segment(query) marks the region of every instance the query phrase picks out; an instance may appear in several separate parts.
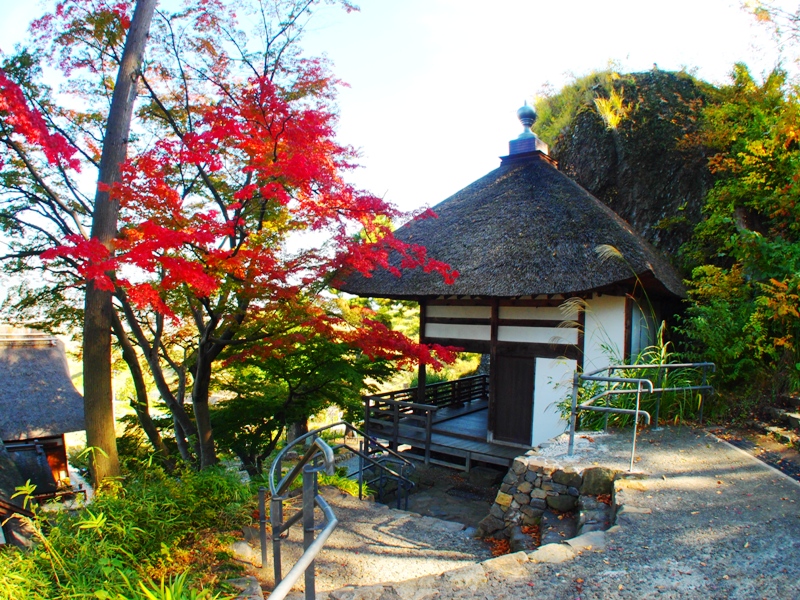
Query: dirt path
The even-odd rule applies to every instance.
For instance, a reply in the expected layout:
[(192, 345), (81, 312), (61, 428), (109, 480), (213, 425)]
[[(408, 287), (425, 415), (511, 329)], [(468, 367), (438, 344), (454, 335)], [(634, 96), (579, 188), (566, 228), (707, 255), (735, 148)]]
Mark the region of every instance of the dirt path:
[[(620, 516), (618, 529), (605, 533), (605, 549), (589, 548), (568, 561), (555, 564), (530, 562), (523, 553), (521, 563), (512, 568), (498, 569), (474, 565), (458, 571), (469, 575), (427, 578), (423, 587), (407, 583), (345, 590), (321, 597), (357, 599), (397, 598), (477, 599), (562, 598), (586, 600), (615, 599), (789, 599), (800, 598), (800, 484), (757, 461), (753, 457), (702, 430), (687, 428), (667, 428), (641, 434), (636, 468), (649, 476), (626, 491), (626, 506), (636, 509)], [(626, 467), (629, 458), (630, 436), (599, 436), (583, 443), (583, 460)], [(411, 549), (402, 564), (411, 565), (421, 558)]]

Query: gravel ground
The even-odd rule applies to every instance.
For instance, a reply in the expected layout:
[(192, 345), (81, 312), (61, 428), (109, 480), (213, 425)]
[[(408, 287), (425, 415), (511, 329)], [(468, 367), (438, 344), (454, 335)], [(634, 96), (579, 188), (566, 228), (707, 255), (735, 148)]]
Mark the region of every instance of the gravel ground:
[[(333, 590), (348, 585), (368, 585), (386, 581), (398, 581), (452, 570), (484, 560), (491, 556), (489, 545), (472, 537), (465, 525), (394, 509), (376, 503), (358, 500), (334, 488), (323, 488), (322, 493), (339, 519), (339, 523), (316, 562), (316, 590), (320, 592)], [(300, 525), (291, 527), (289, 537), (282, 545), (282, 563), (286, 574), (302, 553), (302, 529)], [(271, 546), (268, 559), (270, 568), (266, 574), (256, 570), (250, 571), (269, 589), (273, 588)], [(304, 590), (302, 577), (293, 589)], [(302, 593), (289, 598), (303, 598)], [(318, 510), (318, 521), (322, 518)]]
[[(706, 432), (689, 428), (669, 428), (640, 435), (635, 468), (647, 477), (633, 482), (625, 492), (625, 510), (619, 515), (618, 526), (605, 533), (603, 542), (576, 554), (563, 543), (556, 548), (567, 560), (559, 563), (535, 563), (522, 552), (436, 576), (432, 575), (404, 583), (345, 588), (332, 593), (319, 593), (318, 597), (338, 600), (427, 598), (512, 599), (541, 597), (576, 599), (640, 599), (661, 598), (748, 599), (800, 599), (800, 487), (796, 482)], [(630, 457), (630, 434), (586, 437), (581, 440), (580, 462), (626, 468)], [(410, 545), (398, 542), (390, 551), (402, 567), (378, 571), (384, 581), (409, 580), (416, 565), (431, 560)], [(352, 586), (365, 586), (356, 576), (380, 558), (378, 540), (367, 558), (344, 550), (333, 562), (349, 560), (355, 564), (341, 575)], [(406, 526), (417, 535), (427, 535), (430, 551), (437, 547), (460, 552), (448, 538), (437, 544), (440, 534), (422, 519), (412, 519)], [(556, 461), (567, 459), (553, 446), (546, 453)]]

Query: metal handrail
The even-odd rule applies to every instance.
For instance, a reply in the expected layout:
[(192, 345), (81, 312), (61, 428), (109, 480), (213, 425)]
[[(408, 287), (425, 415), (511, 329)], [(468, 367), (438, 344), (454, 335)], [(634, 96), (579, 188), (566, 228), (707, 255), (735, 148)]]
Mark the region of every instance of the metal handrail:
[[(270, 520), (272, 525), (273, 559), (276, 586), (270, 597), (276, 600), (283, 600), (303, 573), (305, 573), (305, 600), (313, 600), (315, 596), (315, 583), (314, 560), (339, 522), (330, 507), (318, 492), (317, 474), (324, 469), (331, 476), (335, 471), (335, 463), (333, 451), (325, 441), (318, 437), (315, 431), (299, 437), (281, 451), (271, 466), (268, 479), (271, 496)], [(304, 553), (283, 580), (282, 575), (280, 543), (281, 536), (302, 517), (303, 522), (304, 538), (303, 543)], [(303, 474), (303, 509), (284, 523), (283, 519), (283, 508), (284, 494), (301, 473)], [(311, 438), (311, 442), (303, 457), (278, 483), (275, 479), (276, 468), (282, 463), (283, 455), (295, 446)], [(314, 509), (315, 505), (322, 509), (325, 519), (325, 524), (315, 540)], [(266, 568), (266, 542), (265, 520), (262, 515), (261, 521), (262, 557), (262, 568)], [(323, 465), (310, 464), (321, 455), (323, 459)]]
[[(282, 600), (301, 576), (305, 572), (305, 600), (313, 600), (315, 592), (314, 560), (339, 522), (330, 506), (319, 493), (317, 475), (324, 470), (331, 476), (335, 471), (334, 449), (346, 447), (360, 457), (359, 482), (359, 497), (362, 498), (364, 461), (381, 469), (381, 477), (386, 472), (398, 481), (398, 488), (402, 487), (406, 493), (405, 498), (407, 507), (409, 490), (416, 485), (404, 475), (405, 468), (415, 469), (411, 461), (394, 451), (385, 447), (353, 425), (344, 420), (301, 435), (280, 451), (271, 465), (268, 477), (270, 496), (270, 521), (272, 526), (273, 564), (276, 586), (270, 596), (276, 600)], [(323, 431), (341, 426), (345, 427), (345, 436), (349, 430), (358, 434), (402, 465), (399, 473), (370, 456), (368, 452), (362, 452), (342, 444), (331, 446), (318, 436)], [(283, 579), (282, 575), (281, 553), (280, 542), (288, 528), (303, 519), (304, 541), (304, 553)], [(302, 510), (283, 522), (283, 502), (290, 487), (302, 472), (303, 476)], [(266, 509), (266, 488), (259, 489), (260, 530), (262, 569), (266, 568), (267, 560)], [(293, 448), (310, 441), (308, 448), (296, 465), (277, 482), (276, 475), (282, 474), (282, 464), (286, 454)], [(322, 510), (324, 517), (322, 529), (315, 539), (314, 508), (315, 504)], [(322, 457), (322, 464), (317, 464)]]
[[(672, 391), (690, 391), (713, 392), (713, 386), (707, 384), (707, 368), (716, 371), (715, 363), (704, 362), (702, 363), (669, 363), (641, 365), (612, 365), (582, 374), (575, 372), (573, 379), (572, 397), (569, 430), (568, 455), (572, 456), (574, 452), (574, 441), (577, 412), (582, 410), (609, 413), (634, 415), (633, 436), (629, 471), (633, 470), (639, 418), (644, 417), (647, 424), (651, 424), (651, 415), (646, 411), (640, 409), (641, 393), (657, 394), (655, 425), (657, 426), (660, 407), (661, 393)], [(661, 368), (665, 372), (678, 368), (701, 368), (703, 380), (701, 385), (662, 387), (645, 378), (611, 377), (612, 372), (620, 370), (658, 369), (657, 382), (661, 381)], [(581, 380), (611, 383), (636, 384), (636, 388), (624, 389), (608, 388), (579, 405), (576, 402)], [(594, 403), (599, 399), (607, 396), (636, 393), (636, 409), (629, 409), (607, 406), (595, 406)], [(700, 417), (702, 423), (703, 402), (701, 400)], [(603, 377), (597, 374), (607, 372), (608, 376)]]

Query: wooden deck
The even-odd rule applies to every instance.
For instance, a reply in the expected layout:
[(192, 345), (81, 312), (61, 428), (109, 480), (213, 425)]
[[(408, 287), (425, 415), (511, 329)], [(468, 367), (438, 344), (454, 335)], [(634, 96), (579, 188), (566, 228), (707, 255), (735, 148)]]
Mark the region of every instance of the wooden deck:
[[(430, 438), (430, 463), (452, 467), (469, 471), (476, 461), (506, 467), (510, 466), (514, 458), (525, 453), (526, 449), (490, 443), (486, 441), (488, 407), (483, 408), (444, 420), (440, 420), (432, 426), (432, 432)], [(422, 459), (425, 446), (425, 433), (418, 428), (401, 422), (396, 439), (399, 446), (406, 445), (419, 452)], [(381, 423), (373, 423), (368, 433), (391, 444), (393, 438)], [(437, 420), (443, 415), (437, 414)]]
[(393, 449), (400, 449), (405, 445), (426, 462), (444, 465), (469, 471), (475, 461), (507, 467), (511, 465), (514, 458), (525, 453), (528, 448), (516, 447), (487, 442), (488, 394), (488, 377), (481, 375), (453, 381), (434, 384), (424, 388), (424, 402), (417, 402), (419, 395), (416, 387), (378, 394), (364, 397), (365, 409), (365, 429), (367, 434)]

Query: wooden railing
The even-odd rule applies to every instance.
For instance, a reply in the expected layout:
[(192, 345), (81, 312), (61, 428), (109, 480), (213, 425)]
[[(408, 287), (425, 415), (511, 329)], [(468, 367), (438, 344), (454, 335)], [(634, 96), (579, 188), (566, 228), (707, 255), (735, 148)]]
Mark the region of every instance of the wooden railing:
[(425, 387), (425, 403), (417, 402), (418, 394), (417, 387), (377, 394), (364, 397), (365, 409), (365, 428), (368, 434), (388, 440), (390, 448), (396, 450), (399, 444), (401, 423), (404, 435), (420, 439), (424, 442), (425, 464), (430, 462), (432, 427), (436, 420), (436, 413), (442, 409), (459, 407), (472, 401), (488, 400), (489, 389), (487, 376), (481, 375), (452, 381), (433, 384)]
[[(425, 401), (420, 404), (440, 408), (455, 407), (474, 400), (488, 400), (489, 388), (487, 375), (479, 375), (456, 380), (425, 385)], [(369, 398), (385, 401), (395, 401), (415, 403), (419, 403), (418, 387), (413, 387), (369, 396)]]

